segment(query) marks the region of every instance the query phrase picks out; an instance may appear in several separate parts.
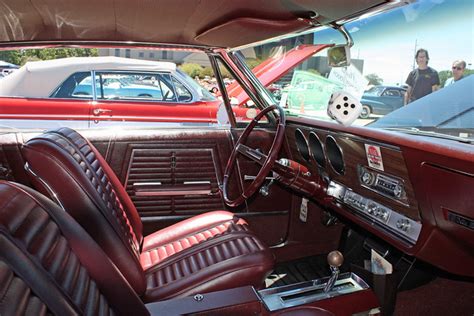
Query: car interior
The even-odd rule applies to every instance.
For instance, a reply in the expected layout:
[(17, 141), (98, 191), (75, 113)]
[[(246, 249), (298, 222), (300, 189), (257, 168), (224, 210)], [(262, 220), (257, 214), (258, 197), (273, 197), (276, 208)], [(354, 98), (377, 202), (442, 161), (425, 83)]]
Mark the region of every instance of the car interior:
[[(402, 1), (287, 1), (275, 2), (235, 1), (177, 1), (173, 3), (138, 1), (131, 10), (128, 0), (67, 2), (58, 5), (48, 0), (18, 1), (0, 0), (0, 8), (7, 8), (18, 19), (16, 29), (7, 13), (0, 13), (0, 48), (51, 45), (99, 45), (185, 49), (207, 53), (214, 70), (229, 120), (225, 126), (195, 125), (79, 129), (53, 126), (40, 130), (0, 129), (0, 315), (395, 315), (438, 314), (447, 310), (456, 315), (471, 315), (474, 311), (474, 154), (472, 144), (349, 125), (360, 115), (363, 106), (348, 93), (333, 94), (327, 108), (333, 122), (289, 115), (272, 99), (233, 49), (269, 38), (353, 19), (365, 13), (382, 11), (406, 4)], [(255, 115), (243, 123), (235, 120), (219, 65), (230, 71), (245, 94), (254, 102)], [(15, 99), (0, 97), (0, 108)], [(70, 23), (61, 23), (51, 17), (60, 16)], [(164, 19), (157, 19), (153, 13), (159, 10)]]

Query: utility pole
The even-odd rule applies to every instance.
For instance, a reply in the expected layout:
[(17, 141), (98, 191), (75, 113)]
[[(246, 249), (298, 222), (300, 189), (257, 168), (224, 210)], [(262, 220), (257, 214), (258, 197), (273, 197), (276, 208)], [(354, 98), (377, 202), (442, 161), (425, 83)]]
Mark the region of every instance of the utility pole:
[(415, 39), (414, 52), (413, 57), (414, 55), (413, 61), (413, 63), (412, 70), (416, 69), (415, 68), (416, 60), (415, 56), (417, 49), (417, 39)]

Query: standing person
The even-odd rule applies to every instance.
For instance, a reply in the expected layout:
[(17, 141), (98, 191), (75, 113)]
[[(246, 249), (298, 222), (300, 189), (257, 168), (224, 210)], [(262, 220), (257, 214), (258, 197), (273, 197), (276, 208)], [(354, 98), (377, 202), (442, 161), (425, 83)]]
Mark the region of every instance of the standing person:
[(416, 53), (415, 58), (418, 68), (410, 72), (406, 81), (408, 87), (404, 100), (405, 105), (433, 92), (439, 89), (439, 83), (440, 85), (439, 77), (437, 71), (430, 67), (428, 67), (429, 55), (427, 50), (423, 49), (418, 49)]
[(462, 79), (466, 65), (466, 62), (462, 60), (457, 60), (453, 62), (452, 68), (452, 72), (453, 76), (452, 77), (447, 79), (444, 85), (444, 87), (448, 86)]

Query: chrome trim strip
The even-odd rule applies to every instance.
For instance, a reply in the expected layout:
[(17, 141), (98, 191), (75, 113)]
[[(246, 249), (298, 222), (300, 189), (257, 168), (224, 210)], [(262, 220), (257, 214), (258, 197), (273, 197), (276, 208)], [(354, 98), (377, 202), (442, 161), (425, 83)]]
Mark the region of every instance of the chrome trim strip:
[(186, 185), (194, 185), (205, 184), (209, 184), (210, 186), (211, 182), (212, 181), (206, 180), (204, 181), (184, 181), (183, 184)]
[(194, 195), (210, 195), (211, 193), (211, 189), (189, 190), (181, 190), (177, 189), (179, 190), (167, 190), (145, 191), (136, 191), (134, 192), (135, 196), (175, 196)]
[(60, 206), (63, 211), (66, 211), (64, 207), (60, 201), (57, 194), (52, 189), (47, 183), (34, 172), (33, 172), (28, 163), (27, 161), (24, 166), (24, 169), (30, 174), (36, 178), (45, 188), (48, 192), (52, 199)]
[(139, 182), (137, 183), (133, 183), (134, 188), (136, 185), (136, 187), (143, 186), (159, 186), (163, 184), (160, 182)]

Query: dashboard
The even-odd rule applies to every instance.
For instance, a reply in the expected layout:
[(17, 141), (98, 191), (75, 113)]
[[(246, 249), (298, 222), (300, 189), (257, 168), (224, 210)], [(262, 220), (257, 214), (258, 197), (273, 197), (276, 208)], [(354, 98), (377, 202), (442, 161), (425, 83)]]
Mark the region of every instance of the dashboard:
[[(424, 260), (434, 265), (453, 273), (474, 276), (474, 270), (465, 267), (474, 265), (474, 195), (474, 151), (471, 144), (443, 144), (434, 139), (426, 138), (417, 139), (412, 136), (366, 128), (350, 127), (298, 118), (290, 118), (286, 128), (286, 139), (292, 160), (306, 167), (310, 173), (323, 179), (327, 186), (327, 196), (331, 198), (329, 205), (323, 201), (319, 201), (354, 223), (367, 230), (406, 253)], [(463, 263), (448, 259), (457, 256)], [(317, 202), (319, 197), (313, 197)]]

